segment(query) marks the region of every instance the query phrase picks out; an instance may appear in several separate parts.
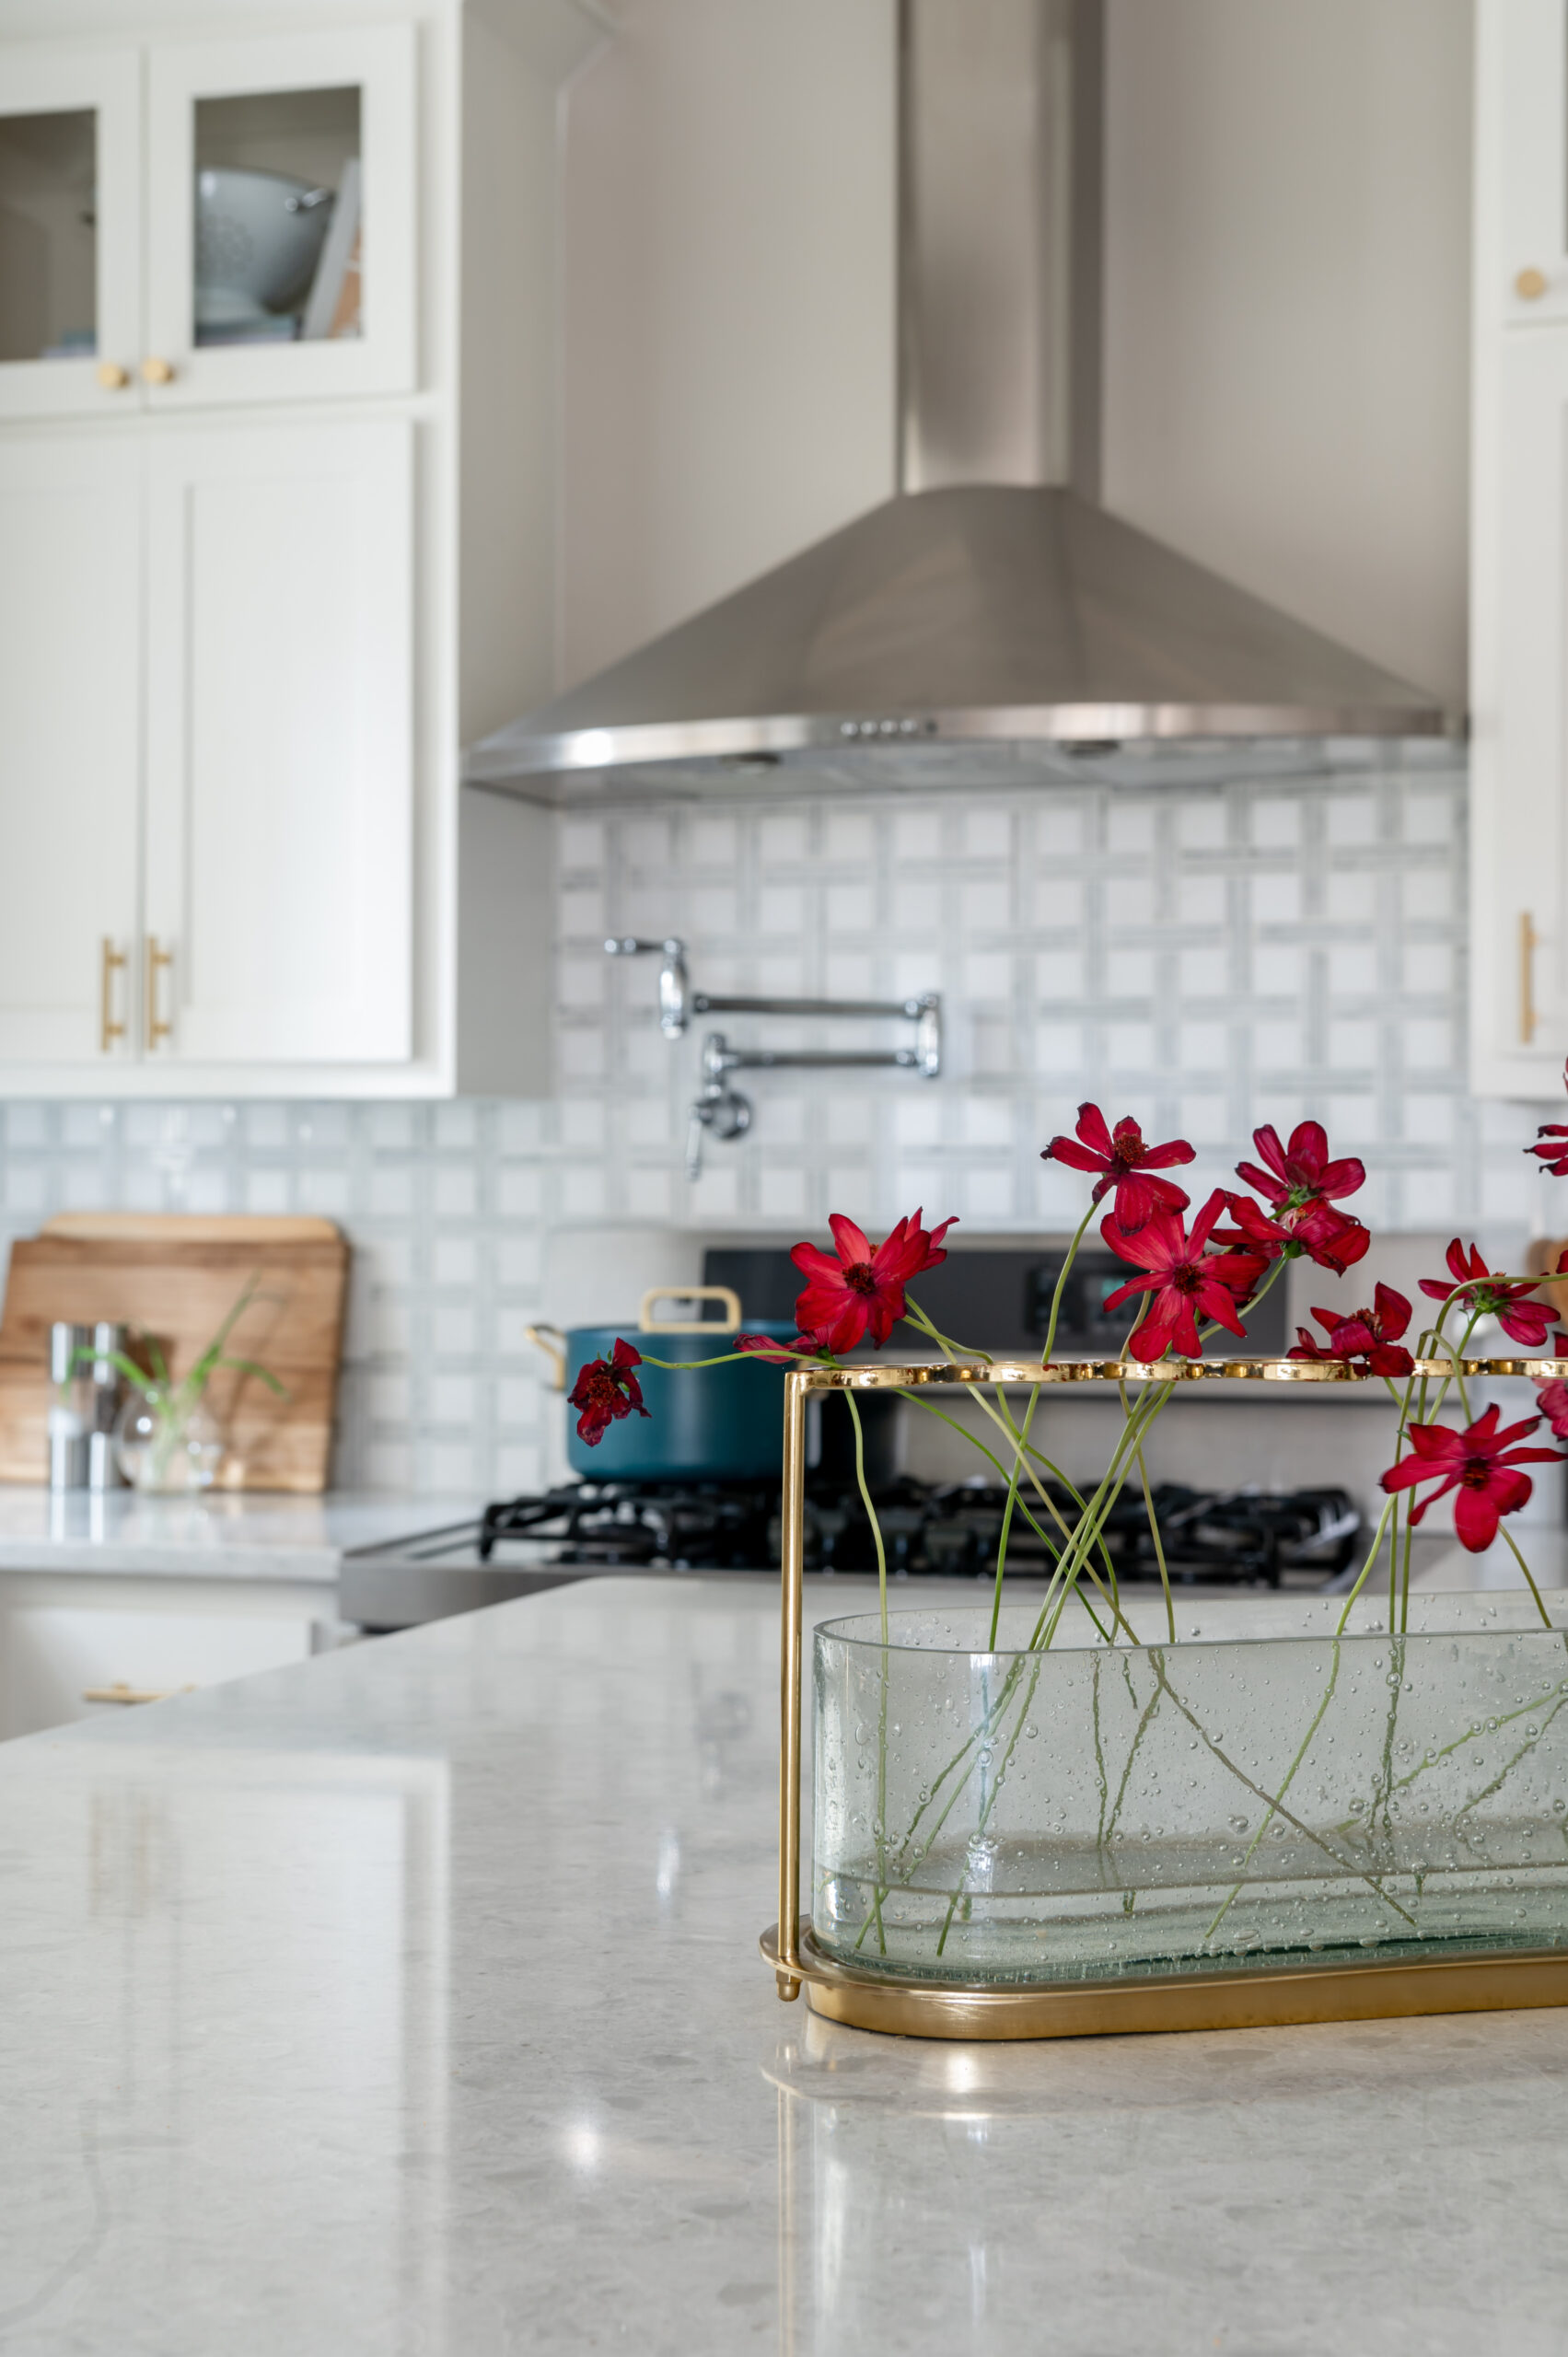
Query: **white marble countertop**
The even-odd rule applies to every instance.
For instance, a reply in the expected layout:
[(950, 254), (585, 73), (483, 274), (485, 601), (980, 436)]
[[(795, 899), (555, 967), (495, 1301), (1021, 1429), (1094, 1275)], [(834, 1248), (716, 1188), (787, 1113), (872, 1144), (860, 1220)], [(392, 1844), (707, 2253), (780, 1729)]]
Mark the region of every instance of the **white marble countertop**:
[(476, 1498), (415, 1497), (336, 1491), (315, 1496), (279, 1492), (209, 1492), (203, 1498), (141, 1496), (128, 1489), (99, 1493), (0, 1485), (0, 1572), (125, 1573), (180, 1577), (336, 1581), (344, 1551), (412, 1536), (479, 1516), (483, 1503)]
[[(1379, 2357), (1559, 2357), (1568, 2299), (1561, 2193), (1568, 2170), (1568, 2011), (994, 2048), (879, 2039), (780, 2005), (754, 1941), (772, 1911), (777, 1631), (771, 1582), (642, 1579), (593, 1581), (99, 1723), (0, 1747), (0, 2340), (8, 2357), (482, 2357), (631, 2348), (653, 2357), (903, 2357), (1145, 2352), (1150, 2357), (1377, 2351)], [(1301, 1619), (1303, 1599), (1249, 1599), (1247, 1625)], [(869, 1599), (839, 1579), (812, 1601), (838, 1613)]]

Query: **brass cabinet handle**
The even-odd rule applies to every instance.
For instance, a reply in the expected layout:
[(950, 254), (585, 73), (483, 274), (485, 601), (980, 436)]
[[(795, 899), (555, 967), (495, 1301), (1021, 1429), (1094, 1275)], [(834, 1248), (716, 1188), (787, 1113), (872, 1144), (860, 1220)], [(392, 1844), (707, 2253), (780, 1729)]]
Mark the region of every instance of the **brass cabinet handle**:
[(1518, 936), (1519, 970), (1519, 1034), (1521, 1044), (1533, 1043), (1538, 1019), (1534, 991), (1534, 954), (1541, 940), (1534, 926), (1532, 913), (1526, 911), (1520, 914)]
[(100, 987), (100, 1052), (109, 1053), (114, 1042), (125, 1037), (125, 1024), (113, 1017), (113, 978), (117, 970), (124, 970), (128, 963), (126, 954), (116, 949), (111, 939), (106, 935), (101, 942)]
[(173, 952), (160, 946), (157, 936), (149, 935), (146, 945), (145, 1016), (146, 1046), (149, 1051), (156, 1051), (160, 1041), (171, 1037), (171, 1025), (158, 1015), (158, 978), (160, 971), (171, 969), (173, 962)]
[(166, 385), (173, 382), (176, 373), (173, 364), (162, 357), (153, 356), (142, 360), (140, 372), (144, 381), (151, 385)]
[(81, 1700), (85, 1702), (99, 1704), (136, 1705), (157, 1702), (181, 1693), (194, 1692), (196, 1689), (191, 1684), (168, 1689), (147, 1689), (133, 1688), (122, 1680), (109, 1686), (89, 1688), (82, 1690)]
[(1541, 299), (1549, 291), (1550, 281), (1539, 268), (1527, 267), (1517, 272), (1514, 280), (1514, 291), (1522, 301), (1533, 302)]
[(97, 381), (104, 390), (113, 391), (126, 389), (131, 383), (130, 372), (118, 363), (104, 361), (98, 364), (96, 371)]

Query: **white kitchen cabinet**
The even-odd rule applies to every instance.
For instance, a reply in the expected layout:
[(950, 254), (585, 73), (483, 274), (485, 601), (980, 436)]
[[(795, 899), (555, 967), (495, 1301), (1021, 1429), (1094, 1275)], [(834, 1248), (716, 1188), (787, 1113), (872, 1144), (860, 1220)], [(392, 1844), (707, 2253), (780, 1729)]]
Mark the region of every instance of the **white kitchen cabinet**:
[(1507, 338), (1491, 362), (1493, 380), (1486, 408), (1494, 424), (1476, 521), (1472, 712), (1475, 1081), (1486, 1094), (1558, 1094), (1568, 1045), (1568, 327)]
[(1471, 600), (1472, 837), (1471, 853), (1472, 1085), (1481, 1095), (1559, 1100), (1568, 1040), (1568, 13), (1562, 0), (1481, 0), (1478, 17)]
[(409, 391), (415, 387), (415, 284), (419, 219), (414, 24), (345, 25), (328, 30), (97, 49), (76, 45), (0, 52), (0, 419)]
[(144, 1051), (166, 1062), (402, 1061), (411, 1054), (413, 424), (396, 418), (180, 433), (148, 446), (146, 945), (142, 973)]
[[(549, 813), (459, 787), (459, 749), (554, 687), (558, 93), (604, 28), (568, 0), (389, 0), (383, 23), (349, 0), (293, 17), (208, 11), (201, 41), (146, 32), (122, 0), (76, 0), (66, 44), (51, 0), (0, 0), (0, 510), (6, 558), (0, 678), (0, 1096), (538, 1096), (548, 1092), (552, 824)], [(357, 180), (360, 235), (329, 327), (305, 336), (309, 300), (278, 292), (270, 327), (250, 318), (258, 279), (228, 286), (199, 176), (288, 173), (299, 203)]]
[(197, 1689), (301, 1660), (339, 1640), (332, 1589), (264, 1581), (197, 1581), (40, 1573), (0, 1576), (0, 1740), (138, 1706), (134, 1701)]
[(0, 435), (0, 1061), (41, 1064), (73, 1061), (111, 1068), (128, 1053), (130, 951), (138, 935), (141, 496), (139, 451), (126, 439), (28, 434)]

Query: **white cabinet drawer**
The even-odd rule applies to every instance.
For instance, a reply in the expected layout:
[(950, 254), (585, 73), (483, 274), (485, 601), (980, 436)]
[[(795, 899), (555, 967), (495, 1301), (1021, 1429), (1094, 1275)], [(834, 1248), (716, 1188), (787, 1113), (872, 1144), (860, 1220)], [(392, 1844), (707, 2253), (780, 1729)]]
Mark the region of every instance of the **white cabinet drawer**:
[(312, 1651), (312, 1620), (263, 1611), (191, 1611), (106, 1608), (89, 1605), (26, 1602), (0, 1607), (0, 1736), (7, 1738), (132, 1707), (122, 1701), (91, 1699), (120, 1688), (134, 1695), (162, 1695), (211, 1685), (307, 1658)]

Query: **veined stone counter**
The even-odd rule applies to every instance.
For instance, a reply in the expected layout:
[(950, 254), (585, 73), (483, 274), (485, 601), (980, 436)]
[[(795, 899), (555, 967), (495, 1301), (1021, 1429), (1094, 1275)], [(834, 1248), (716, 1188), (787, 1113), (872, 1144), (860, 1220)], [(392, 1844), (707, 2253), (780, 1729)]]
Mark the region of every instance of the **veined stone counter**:
[[(592, 1581), (0, 1750), (0, 2031), (6, 2130), (0, 2142), (0, 2340), (8, 2357), (405, 2357), (624, 2349), (684, 2357), (1146, 2352), (1146, 2357), (1376, 2351), (1380, 2357), (1559, 2357), (1568, 2299), (1561, 2190), (1568, 2177), (1568, 2011), (1000, 2048), (880, 2040), (780, 2004), (754, 1943), (773, 1908), (777, 1630), (772, 1582)], [(1300, 1597), (1202, 1606), (1204, 1631), (1299, 1628), (1312, 1608)], [(816, 1613), (864, 1609), (867, 1585), (813, 1583)], [(1511, 1616), (1518, 1600), (1491, 1596), (1426, 1609)]]
[(366, 1492), (331, 1492), (317, 1496), (278, 1492), (210, 1492), (200, 1497), (143, 1496), (126, 1489), (102, 1492), (0, 1485), (0, 1572), (134, 1573), (161, 1576), (336, 1582), (343, 1553), (478, 1517), (482, 1503), (471, 1498), (415, 1498)]

